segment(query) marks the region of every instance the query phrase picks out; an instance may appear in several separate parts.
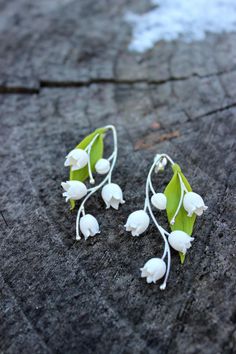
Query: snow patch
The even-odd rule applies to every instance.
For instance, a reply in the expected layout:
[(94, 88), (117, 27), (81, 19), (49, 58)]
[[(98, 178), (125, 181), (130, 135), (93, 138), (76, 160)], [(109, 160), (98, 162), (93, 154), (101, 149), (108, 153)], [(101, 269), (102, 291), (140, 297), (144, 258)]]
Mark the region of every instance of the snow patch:
[(156, 42), (161, 40), (170, 41), (180, 39), (188, 43), (195, 41), (200, 41), (204, 39), (207, 32), (213, 33), (232, 32), (236, 31), (236, 0), (152, 0), (153, 4), (159, 6), (142, 15), (140, 15), (130, 12), (125, 14), (125, 19), (132, 27), (133, 38), (129, 46), (130, 51), (144, 52), (152, 48)]

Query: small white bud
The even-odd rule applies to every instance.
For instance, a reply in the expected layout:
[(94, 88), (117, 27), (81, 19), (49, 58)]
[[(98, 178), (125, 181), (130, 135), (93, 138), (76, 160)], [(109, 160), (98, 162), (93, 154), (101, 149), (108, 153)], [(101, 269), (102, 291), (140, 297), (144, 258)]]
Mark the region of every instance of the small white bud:
[(102, 190), (102, 197), (105, 203), (106, 203), (106, 207), (107, 209), (111, 207), (112, 207), (117, 210), (118, 210), (119, 206), (119, 204), (122, 204), (126, 202), (123, 199), (123, 194), (121, 189), (118, 185), (113, 183), (108, 183), (110, 184), (105, 185)]
[(63, 196), (66, 197), (66, 202), (69, 200), (78, 200), (84, 197), (87, 193), (87, 188), (85, 184), (79, 181), (68, 181), (66, 182), (62, 182), (61, 185), (65, 191), (64, 193), (63, 191)]
[(167, 161), (166, 157), (160, 158), (161, 155), (156, 155), (155, 160), (157, 163), (155, 169), (155, 173), (159, 173), (157, 172), (162, 171), (160, 172), (164, 171), (165, 167), (166, 166), (168, 161)]
[(90, 214), (85, 214), (87, 215), (82, 216), (80, 220), (80, 229), (85, 238), (85, 240), (90, 236), (94, 236), (99, 233), (100, 233), (99, 229), (99, 225), (95, 217)]
[(166, 265), (164, 261), (162, 259), (158, 258), (152, 258), (145, 263), (144, 267), (140, 269), (141, 271), (141, 276), (142, 278), (146, 277), (147, 284), (148, 283), (152, 283), (150, 282), (156, 283), (156, 281), (162, 278), (166, 272)]
[(66, 156), (65, 166), (71, 166), (72, 171), (78, 170), (81, 169), (87, 165), (89, 160), (89, 156), (85, 150), (77, 148), (73, 150)]
[(151, 198), (151, 202), (157, 209), (161, 210), (165, 210), (166, 208), (167, 203), (167, 199), (164, 193), (158, 193), (154, 194)]
[(208, 208), (204, 203), (203, 199), (202, 198), (199, 194), (192, 192), (187, 192), (184, 197), (183, 202), (184, 209), (187, 211), (189, 217), (191, 217), (193, 214), (194, 212), (197, 216), (201, 216), (205, 210), (209, 209)]
[(150, 219), (147, 213), (143, 210), (139, 210), (130, 214), (125, 225), (126, 231), (131, 231), (132, 236), (138, 236), (144, 232), (145, 232), (149, 225), (150, 221)]
[(95, 167), (95, 169), (97, 173), (102, 175), (108, 173), (110, 169), (110, 162), (106, 159), (100, 159), (96, 162)]
[(167, 160), (166, 157), (164, 157), (161, 162), (164, 168), (167, 164)]
[(182, 231), (178, 230), (171, 232), (168, 238), (169, 243), (173, 249), (174, 248), (176, 250), (185, 254), (188, 248), (189, 249), (191, 247), (191, 243), (194, 239), (195, 238), (191, 237), (186, 233)]
[(156, 154), (154, 158), (154, 162), (158, 163), (156, 162), (160, 161), (161, 157), (161, 155), (160, 154)]

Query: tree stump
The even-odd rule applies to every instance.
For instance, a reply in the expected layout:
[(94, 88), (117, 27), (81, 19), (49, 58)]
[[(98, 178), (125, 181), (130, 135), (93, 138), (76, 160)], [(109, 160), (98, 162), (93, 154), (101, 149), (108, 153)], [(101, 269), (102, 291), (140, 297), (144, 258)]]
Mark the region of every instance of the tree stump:
[[(1, 289), (0, 352), (6, 354), (30, 353), (109, 354), (131, 353), (200, 354), (233, 353), (236, 347), (235, 234), (235, 173), (236, 61), (236, 34), (207, 35), (204, 41), (187, 44), (180, 41), (159, 43), (145, 54), (129, 53), (128, 46), (131, 36), (130, 28), (124, 21), (124, 11), (129, 10), (140, 12), (147, 10), (149, 5), (143, 1), (68, 0), (48, 1), (13, 0), (1, 2), (0, 34), (1, 38), (0, 91), (1, 113), (1, 222), (0, 273)], [(150, 258), (161, 254), (163, 247), (158, 231), (152, 226), (143, 237), (133, 238), (126, 233), (123, 226), (129, 213), (142, 207), (147, 172), (155, 153), (168, 153), (179, 163), (195, 191), (203, 196), (209, 209), (197, 222), (194, 232), (195, 244), (188, 253), (184, 266), (179, 263), (178, 253), (173, 253), (172, 269), (167, 289), (161, 292), (158, 285), (149, 285), (141, 278), (139, 269)], [(115, 124), (118, 130), (119, 148), (118, 163), (114, 171), (114, 180), (122, 187), (126, 203), (117, 211), (105, 209), (101, 197), (97, 194), (88, 203), (89, 212), (97, 216), (103, 232), (97, 237), (75, 242), (75, 226), (76, 212), (70, 212), (61, 195), (60, 183), (68, 178), (68, 170), (63, 167), (65, 155), (91, 131), (106, 124)], [(165, 213), (160, 215), (160, 223), (167, 226)], [(163, 178), (159, 185), (162, 191), (166, 182)]]

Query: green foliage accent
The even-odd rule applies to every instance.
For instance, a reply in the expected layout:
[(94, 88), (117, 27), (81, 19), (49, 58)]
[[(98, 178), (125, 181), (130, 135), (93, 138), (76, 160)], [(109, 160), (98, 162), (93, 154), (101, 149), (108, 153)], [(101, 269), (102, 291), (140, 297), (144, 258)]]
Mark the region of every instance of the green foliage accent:
[(181, 264), (183, 264), (185, 260), (185, 254), (184, 254), (181, 252), (179, 252), (180, 260)]
[[(95, 165), (97, 161), (103, 157), (103, 153), (104, 145), (103, 140), (106, 129), (102, 128), (96, 130), (92, 133), (83, 139), (81, 143), (76, 146), (76, 148), (85, 149), (96, 135), (99, 134), (99, 135), (94, 142), (91, 149), (90, 154), (90, 161), (92, 173), (95, 169)], [(70, 180), (74, 180), (83, 182), (88, 178), (89, 174), (88, 170), (88, 166), (86, 164), (86, 166), (79, 170), (73, 171), (70, 167)], [(71, 200), (70, 202), (71, 206), (71, 210), (74, 209), (75, 205), (75, 201)]]
[[(167, 215), (169, 223), (170, 223), (178, 207), (181, 195), (181, 188), (178, 173), (180, 174), (183, 182), (186, 188), (189, 192), (192, 191), (191, 187), (189, 183), (186, 178), (181, 171), (180, 167), (177, 163), (172, 166), (173, 176), (166, 188), (164, 192), (167, 198)], [(191, 217), (187, 217), (187, 213), (182, 205), (175, 219), (174, 225), (170, 225), (172, 231), (176, 230), (180, 230), (185, 232), (191, 236), (196, 217), (196, 214)], [(180, 252), (180, 259), (182, 264), (184, 263), (185, 255)]]
[(70, 199), (70, 210), (73, 210), (75, 207), (75, 200)]

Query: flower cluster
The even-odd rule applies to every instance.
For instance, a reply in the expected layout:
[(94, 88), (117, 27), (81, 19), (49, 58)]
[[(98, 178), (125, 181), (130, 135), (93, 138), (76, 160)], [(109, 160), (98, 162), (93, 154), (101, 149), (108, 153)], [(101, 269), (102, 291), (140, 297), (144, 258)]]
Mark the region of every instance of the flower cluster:
[[(114, 145), (114, 152), (108, 159), (102, 158), (98, 159), (95, 164), (94, 169), (98, 175), (105, 175), (105, 177), (100, 184), (89, 189), (82, 180), (71, 180), (66, 182), (62, 182), (61, 185), (64, 190), (63, 195), (67, 201), (76, 201), (85, 197), (78, 211), (76, 223), (76, 238), (77, 240), (81, 239), (79, 229), (86, 239), (90, 236), (94, 236), (100, 232), (98, 221), (96, 219), (93, 215), (85, 213), (85, 203), (89, 198), (93, 194), (102, 187), (102, 196), (107, 208), (111, 207), (117, 210), (120, 204), (124, 204), (122, 189), (116, 184), (111, 182), (111, 177), (117, 156), (117, 140), (116, 131), (113, 126), (108, 126), (100, 129), (106, 130), (111, 129), (113, 133)], [(73, 149), (66, 157), (65, 164), (63, 165), (70, 167), (71, 171), (79, 171), (85, 168), (88, 173), (90, 179), (89, 180), (91, 184), (95, 183), (92, 173), (91, 158), (90, 154), (94, 144), (99, 135), (100, 134), (94, 134), (91, 140), (84, 149), (78, 148)]]
[[(152, 185), (151, 176), (153, 169), (156, 173), (164, 170), (167, 164), (167, 159), (173, 165), (175, 165), (168, 155), (157, 155), (147, 177), (146, 188), (146, 196), (144, 209), (135, 211), (130, 214), (125, 225), (126, 231), (131, 232), (132, 236), (138, 236), (146, 231), (150, 223), (150, 218), (148, 214), (150, 214), (151, 218), (159, 231), (164, 241), (165, 245), (164, 253), (162, 258), (153, 258), (146, 262), (143, 268), (141, 268), (141, 277), (145, 277), (148, 283), (155, 282), (160, 279), (165, 275), (165, 279), (160, 288), (165, 289), (170, 267), (170, 247), (184, 255), (191, 246), (191, 242), (195, 239), (183, 230), (174, 230), (170, 233), (160, 226), (155, 218), (152, 210), (152, 206), (159, 210), (164, 210), (168, 208), (168, 203), (167, 196), (163, 193), (156, 193)], [(177, 172), (177, 182), (179, 179), (181, 194), (180, 199), (175, 213), (170, 222), (171, 225), (173, 225), (181, 207), (183, 207), (186, 212), (186, 217), (192, 217), (194, 214), (198, 216), (202, 215), (207, 208), (201, 196), (194, 192), (188, 191), (182, 179), (179, 168)], [(164, 260), (167, 254), (167, 267)], [(150, 191), (153, 193), (150, 199)]]

